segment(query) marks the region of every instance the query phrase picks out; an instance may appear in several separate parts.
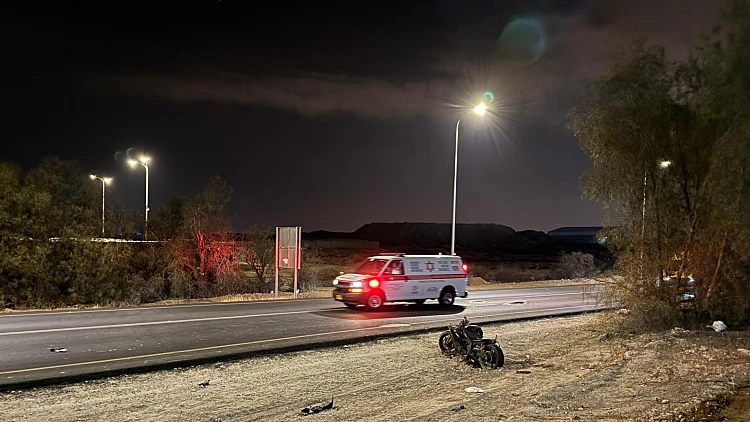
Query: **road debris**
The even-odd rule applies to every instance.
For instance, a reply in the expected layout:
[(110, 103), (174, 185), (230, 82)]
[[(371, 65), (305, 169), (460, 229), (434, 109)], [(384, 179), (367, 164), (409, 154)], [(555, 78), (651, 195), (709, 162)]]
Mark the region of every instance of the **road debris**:
[(712, 328), (717, 332), (721, 332), (726, 331), (728, 327), (727, 326), (723, 321), (714, 321), (712, 325), (706, 327), (711, 328)]
[(198, 384), (198, 386), (202, 387), (206, 387), (209, 386), (210, 382), (210, 379), (207, 380)]
[(301, 410), (301, 414), (307, 416), (305, 415), (309, 415), (319, 413), (323, 411), (332, 409), (334, 404), (334, 402), (333, 397), (330, 402), (327, 404), (322, 406), (316, 405), (309, 407), (304, 408)]
[(68, 351), (68, 349), (63, 347), (64, 348), (54, 348), (50, 349), (50, 352), (59, 353), (67, 353)]
[(477, 387), (470, 386), (472, 387), (467, 387), (465, 390), (465, 392), (470, 393), (482, 393), (486, 392), (482, 389)]

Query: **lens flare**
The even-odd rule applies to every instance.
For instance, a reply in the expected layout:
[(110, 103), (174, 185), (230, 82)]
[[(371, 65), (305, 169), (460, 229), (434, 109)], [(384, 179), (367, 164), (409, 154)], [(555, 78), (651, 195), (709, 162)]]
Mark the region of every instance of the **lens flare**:
[(526, 17), (513, 20), (504, 29), (497, 43), (498, 48), (503, 57), (507, 59), (531, 64), (536, 62), (543, 56), (547, 49), (548, 39), (546, 31), (544, 27), (536, 18)]

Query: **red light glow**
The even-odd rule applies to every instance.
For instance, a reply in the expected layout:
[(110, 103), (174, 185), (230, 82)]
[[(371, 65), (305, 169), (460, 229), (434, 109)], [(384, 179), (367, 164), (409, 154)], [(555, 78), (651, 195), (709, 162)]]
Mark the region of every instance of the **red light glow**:
[(375, 288), (379, 287), (379, 281), (376, 279), (370, 279), (368, 283), (370, 287), (371, 288)]
[(467, 264), (463, 264), (463, 269), (464, 273), (468, 273), (468, 266)]

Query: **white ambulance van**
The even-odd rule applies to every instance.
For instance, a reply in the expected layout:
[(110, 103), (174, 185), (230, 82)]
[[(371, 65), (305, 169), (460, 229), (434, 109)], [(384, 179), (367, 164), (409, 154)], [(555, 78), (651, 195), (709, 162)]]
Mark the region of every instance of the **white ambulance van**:
[(363, 305), (370, 310), (380, 309), (385, 302), (410, 302), (421, 304), (430, 299), (437, 299), (440, 305), (448, 306), (453, 304), (455, 297), (467, 297), (468, 269), (460, 257), (447, 255), (424, 255), (383, 254), (370, 257), (358, 265), (353, 273), (340, 275), (333, 282), (334, 287), (333, 298), (351, 308)]

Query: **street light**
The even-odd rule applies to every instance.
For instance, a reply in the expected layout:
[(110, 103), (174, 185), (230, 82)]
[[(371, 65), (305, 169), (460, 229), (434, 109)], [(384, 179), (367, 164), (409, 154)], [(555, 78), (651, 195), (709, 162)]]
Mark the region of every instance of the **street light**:
[(89, 176), (91, 180), (99, 179), (102, 183), (102, 209), (101, 213), (102, 225), (102, 237), (105, 237), (105, 189), (106, 185), (112, 183), (112, 178), (107, 177), (103, 178), (93, 174)]
[[(643, 193), (642, 212), (642, 242), (640, 254), (640, 268), (639, 272), (643, 273), (642, 272), (643, 262), (643, 255), (645, 247), (645, 225), (646, 213), (647, 191), (647, 177), (648, 171), (645, 171), (644, 174)], [(659, 162), (659, 167), (662, 169), (666, 169), (673, 163), (669, 160), (663, 160)]]
[(128, 164), (132, 167), (139, 165), (143, 166), (145, 169), (145, 218), (144, 239), (148, 241), (148, 217), (149, 207), (148, 203), (149, 183), (149, 171), (148, 162), (150, 161), (150, 157), (146, 156), (142, 156), (137, 160), (132, 159), (128, 160)]
[[(452, 222), (451, 231), (451, 256), (455, 255), (455, 242), (456, 220), (456, 203), (457, 181), (458, 152), (459, 142), (459, 127), (461, 121), (465, 115), (458, 119), (456, 126), (455, 139), (455, 148), (454, 171), (453, 196)], [(472, 109), (472, 112), (479, 116), (483, 116), (487, 111), (486, 106), (483, 102)]]

